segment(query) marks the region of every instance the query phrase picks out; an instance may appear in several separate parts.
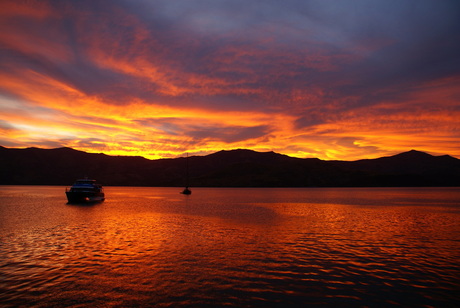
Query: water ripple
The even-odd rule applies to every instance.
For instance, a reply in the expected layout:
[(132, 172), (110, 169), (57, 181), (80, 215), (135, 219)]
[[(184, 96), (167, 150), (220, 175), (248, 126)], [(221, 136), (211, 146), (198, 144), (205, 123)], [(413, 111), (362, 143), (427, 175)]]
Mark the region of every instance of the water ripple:
[[(323, 196), (304, 196), (301, 190), (286, 190), (286, 194), (265, 200), (252, 189), (249, 195), (236, 197), (231, 190), (233, 203), (228, 203), (225, 194), (219, 197), (215, 191), (209, 190), (210, 198), (205, 200), (194, 196), (185, 200), (177, 197), (175, 191), (157, 191), (155, 198), (149, 189), (126, 188), (126, 194), (119, 188), (118, 195), (106, 203), (90, 208), (72, 207), (58, 201), (38, 202), (43, 207), (37, 217), (26, 211), (17, 213), (18, 209), (34, 203), (31, 198), (11, 198), (2, 205), (3, 223), (0, 229), (0, 304), (5, 307), (75, 307), (98, 306), (108, 307), (145, 306), (169, 307), (186, 306), (234, 306), (238, 307), (335, 306), (347, 307), (366, 306), (456, 306), (460, 301), (460, 265), (460, 213), (449, 198), (446, 207), (422, 204), (414, 208), (414, 197), (405, 195), (403, 201), (411, 200), (411, 206), (396, 206), (399, 202), (393, 198), (391, 206), (382, 206), (380, 198), (374, 202), (379, 206), (369, 206), (371, 196), (361, 196), (357, 205), (347, 199), (339, 202), (340, 191), (334, 191), (335, 204), (324, 200), (330, 191), (325, 191)], [(431, 197), (425, 194), (422, 200), (442, 200), (442, 194)], [(134, 189), (138, 191), (138, 198), (133, 200), (126, 196)], [(296, 192), (307, 201), (291, 200)]]

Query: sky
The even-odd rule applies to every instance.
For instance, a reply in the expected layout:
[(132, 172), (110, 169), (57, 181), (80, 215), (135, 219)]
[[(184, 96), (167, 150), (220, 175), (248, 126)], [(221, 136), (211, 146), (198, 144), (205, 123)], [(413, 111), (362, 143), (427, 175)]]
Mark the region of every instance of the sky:
[(303, 158), (315, 157), (326, 160), (354, 160), (392, 155), (415, 149), (435, 155), (449, 155), (460, 158), (460, 2), (455, 0), (252, 0), (81, 0), (41, 1), (1, 0), (0, 8), (0, 146), (14, 148), (38, 147), (43, 148), (71, 147), (82, 151), (112, 155), (135, 155), (152, 159), (180, 157), (186, 155), (205, 155), (219, 151), (241, 148), (265, 152), (270, 151)]

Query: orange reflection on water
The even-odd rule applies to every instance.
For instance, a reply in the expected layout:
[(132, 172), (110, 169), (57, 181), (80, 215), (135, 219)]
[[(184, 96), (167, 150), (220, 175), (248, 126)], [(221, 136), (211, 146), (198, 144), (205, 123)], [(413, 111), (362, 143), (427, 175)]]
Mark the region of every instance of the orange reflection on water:
[(412, 301), (434, 306), (454, 302), (460, 271), (457, 264), (460, 252), (459, 242), (460, 192), (457, 188), (391, 189), (268, 189), (194, 188), (191, 196), (180, 195), (180, 188), (152, 188), (106, 187), (106, 202), (88, 206), (66, 205), (63, 188), (23, 187), (11, 189), (5, 187), (0, 190), (3, 206), (3, 226), (0, 236), (9, 238), (2, 247), (0, 265), (4, 270), (6, 283), (11, 286), (7, 293), (13, 305), (15, 296), (20, 295), (22, 301), (33, 304), (35, 300), (45, 300), (49, 304), (72, 304), (84, 298), (91, 304), (182, 305), (227, 304), (236, 306), (261, 304), (266, 305), (282, 302), (294, 305), (337, 302), (370, 306), (394, 304), (409, 305), (408, 292)]

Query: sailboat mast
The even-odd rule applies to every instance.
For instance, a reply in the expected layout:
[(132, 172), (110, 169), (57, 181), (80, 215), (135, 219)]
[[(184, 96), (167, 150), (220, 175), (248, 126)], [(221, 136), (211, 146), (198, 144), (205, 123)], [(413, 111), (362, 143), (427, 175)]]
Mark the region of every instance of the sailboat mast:
[(185, 188), (182, 192), (182, 194), (189, 195), (191, 194), (191, 190), (189, 188), (189, 159), (188, 154), (187, 152), (186, 159), (186, 184)]
[(188, 153), (186, 153), (186, 187), (190, 186), (189, 185), (189, 164)]

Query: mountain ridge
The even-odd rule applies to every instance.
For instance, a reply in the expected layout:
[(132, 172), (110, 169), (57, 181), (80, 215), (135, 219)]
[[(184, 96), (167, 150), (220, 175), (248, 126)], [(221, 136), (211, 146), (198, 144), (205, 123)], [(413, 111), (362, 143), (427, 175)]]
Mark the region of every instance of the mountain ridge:
[[(391, 156), (353, 161), (327, 161), (316, 158), (297, 158), (273, 152), (261, 152), (245, 149), (219, 151), (205, 156), (189, 156), (190, 182), (192, 186), (219, 187), (315, 187), (422, 186), (460, 186), (460, 160), (448, 155), (434, 156), (424, 152), (412, 150)], [(185, 163), (185, 157), (150, 160), (140, 156), (112, 156), (101, 153), (89, 153), (66, 147), (51, 149), (31, 148), (21, 149), (0, 147), (0, 184), (7, 185), (69, 185), (77, 178), (87, 176), (94, 177), (104, 185), (135, 186), (183, 186), (185, 182)]]

